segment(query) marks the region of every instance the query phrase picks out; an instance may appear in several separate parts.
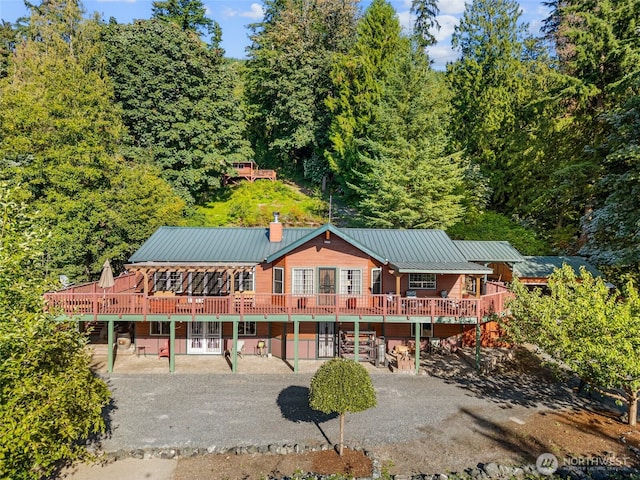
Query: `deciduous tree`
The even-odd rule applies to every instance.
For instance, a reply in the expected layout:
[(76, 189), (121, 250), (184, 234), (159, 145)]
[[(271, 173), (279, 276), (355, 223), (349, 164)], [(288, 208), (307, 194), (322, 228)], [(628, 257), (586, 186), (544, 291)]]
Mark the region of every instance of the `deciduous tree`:
[(538, 289), (530, 292), (516, 279), (512, 287), (515, 297), (509, 304), (511, 316), (505, 325), (512, 339), (534, 343), (554, 359), (569, 368), (587, 383), (627, 405), (629, 424), (635, 425), (637, 421), (637, 402), (640, 389), (640, 358), (637, 353), (640, 348), (640, 300), (636, 286), (630, 281), (619, 291), (612, 292), (602, 278), (595, 278), (585, 269), (580, 269), (579, 278), (571, 267), (565, 265), (553, 273), (548, 282), (549, 294), (544, 294)]
[(102, 409), (108, 402), (110, 395), (106, 384), (90, 371), (90, 358), (85, 349), (86, 339), (77, 329), (75, 324), (57, 321), (52, 314), (46, 312), (42, 296), (45, 290), (44, 230), (33, 228), (38, 222), (27, 213), (28, 209), (14, 200), (12, 192), (3, 184), (0, 188), (0, 333), (0, 453), (0, 477), (15, 479), (36, 479), (48, 478), (60, 467), (69, 462), (89, 458), (85, 446), (90, 437), (105, 431)]

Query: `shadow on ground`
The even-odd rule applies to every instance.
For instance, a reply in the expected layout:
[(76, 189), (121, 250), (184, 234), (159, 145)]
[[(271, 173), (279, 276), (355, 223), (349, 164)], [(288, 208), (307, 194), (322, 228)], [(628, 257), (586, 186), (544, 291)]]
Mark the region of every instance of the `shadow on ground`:
[(280, 409), (282, 415), (286, 420), (298, 423), (302, 422), (309, 423), (313, 423), (319, 430), (322, 435), (329, 444), (334, 444), (329, 439), (321, 427), (320, 424), (339, 417), (337, 413), (327, 414), (312, 409), (309, 405), (309, 388), (301, 386), (289, 386), (282, 390), (277, 397), (277, 404)]

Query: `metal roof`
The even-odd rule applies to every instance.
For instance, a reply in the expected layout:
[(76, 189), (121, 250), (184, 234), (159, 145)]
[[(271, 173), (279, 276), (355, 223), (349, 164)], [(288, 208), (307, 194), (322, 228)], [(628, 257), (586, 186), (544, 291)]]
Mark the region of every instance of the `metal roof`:
[(268, 238), (268, 229), (262, 228), (225, 228), (187, 227), (160, 227), (129, 259), (130, 263), (152, 262), (188, 263), (199, 262), (225, 262), (232, 263), (251, 262), (255, 264), (262, 262), (266, 257), (283, 248), (283, 244), (292, 243), (315, 229), (302, 228), (298, 229), (284, 229), (283, 234), (283, 241), (279, 243), (271, 243)]
[(467, 261), (486, 263), (494, 262), (515, 263), (524, 262), (525, 258), (507, 241), (482, 241), (454, 240), (453, 242), (465, 257)]
[(128, 260), (133, 264), (150, 264), (235, 263), (261, 263), (266, 259), (269, 263), (328, 230), (382, 263), (389, 263), (401, 273), (421, 272), (434, 273), (466, 273), (481, 274), (490, 273), (491, 269), (469, 262), (443, 230), (395, 230), (385, 229), (339, 228), (329, 224), (316, 228), (283, 228), (283, 241), (276, 243), (269, 242), (268, 228), (160, 227)]
[(523, 279), (530, 278), (546, 278), (550, 276), (556, 268), (560, 268), (565, 264), (570, 265), (578, 276), (580, 272), (580, 267), (585, 267), (592, 276), (597, 277), (603, 277), (602, 273), (592, 265), (588, 263), (584, 257), (572, 256), (525, 256), (525, 261), (514, 265), (513, 275)]

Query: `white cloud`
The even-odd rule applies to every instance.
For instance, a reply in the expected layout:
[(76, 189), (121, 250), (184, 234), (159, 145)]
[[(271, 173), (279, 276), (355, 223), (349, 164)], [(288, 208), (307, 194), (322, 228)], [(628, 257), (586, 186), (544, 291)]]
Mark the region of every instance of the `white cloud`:
[(446, 70), (446, 63), (455, 61), (457, 57), (457, 53), (450, 48), (452, 47), (445, 45), (436, 45), (428, 48), (427, 50), (429, 57), (433, 62), (433, 68), (436, 70)]
[(95, 0), (99, 3), (136, 3), (136, 0)]
[(398, 12), (397, 15), (398, 18), (402, 28), (404, 31), (409, 32), (413, 29), (413, 18), (409, 10), (405, 10), (407, 11)]
[(439, 43), (450, 38), (455, 28), (459, 22), (459, 18), (455, 17), (451, 15), (441, 15), (436, 18), (440, 26), (440, 30), (434, 30), (431, 32)]
[(465, 0), (438, 0), (438, 6), (441, 14), (450, 15), (460, 14), (464, 12), (465, 8)]
[(223, 16), (228, 18), (231, 17), (240, 17), (253, 19), (255, 20), (263, 18), (264, 14), (264, 9), (260, 4), (256, 3), (251, 3), (249, 11), (242, 11), (229, 8), (225, 8), (223, 12)]

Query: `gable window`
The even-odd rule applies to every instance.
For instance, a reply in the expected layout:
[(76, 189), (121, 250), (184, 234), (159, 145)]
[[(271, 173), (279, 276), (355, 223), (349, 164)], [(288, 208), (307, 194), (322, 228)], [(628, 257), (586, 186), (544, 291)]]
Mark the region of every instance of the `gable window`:
[(362, 294), (362, 271), (359, 269), (340, 269), (340, 294), (353, 294), (358, 295)]
[(274, 267), (273, 272), (273, 294), (284, 294), (284, 269), (281, 267)]
[(150, 334), (158, 336), (166, 336), (170, 335), (170, 322), (155, 321), (150, 323)]
[(254, 273), (252, 269), (247, 271), (240, 271), (235, 273), (234, 278), (234, 292), (251, 291), (255, 291), (254, 284)]
[(256, 336), (257, 326), (256, 322), (252, 321), (242, 321), (238, 323), (238, 334), (244, 336)]
[(154, 291), (172, 291), (176, 293), (182, 293), (183, 289), (183, 272), (155, 272), (154, 277)]
[(314, 268), (292, 268), (292, 293), (295, 295), (310, 295), (314, 293)]
[(436, 290), (436, 274), (432, 273), (409, 273), (409, 290)]

